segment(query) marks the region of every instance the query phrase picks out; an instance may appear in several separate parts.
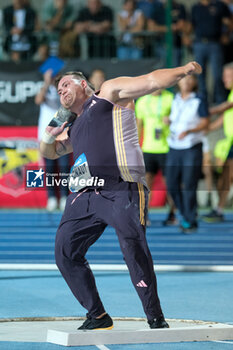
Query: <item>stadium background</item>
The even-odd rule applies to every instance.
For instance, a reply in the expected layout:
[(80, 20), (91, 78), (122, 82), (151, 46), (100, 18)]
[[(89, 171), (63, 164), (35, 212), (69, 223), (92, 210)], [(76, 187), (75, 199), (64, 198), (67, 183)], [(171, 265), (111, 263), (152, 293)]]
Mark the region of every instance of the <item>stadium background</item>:
[[(0, 156), (0, 207), (45, 207), (46, 203), (46, 193), (34, 191), (23, 191), (25, 180), (25, 166), (30, 166), (39, 162), (39, 154), (37, 150), (37, 133), (36, 128), (38, 121), (39, 111), (39, 107), (35, 105), (34, 100), (35, 95), (39, 90), (43, 83), (43, 78), (38, 69), (42, 62), (23, 62), (17, 64), (10, 62), (2, 47), (4, 39), (4, 30), (0, 14), (0, 57), (1, 61), (0, 70), (1, 83), (0, 84), (0, 147), (1, 151)], [(65, 65), (64, 70), (81, 70), (88, 76), (95, 67), (101, 68), (105, 71), (107, 79), (122, 75), (129, 75), (133, 76), (146, 73), (154, 69), (160, 68), (172, 64), (169, 60), (172, 56), (172, 48), (170, 44), (170, 38), (165, 36), (166, 44), (167, 58), (163, 63), (155, 58), (150, 58), (134, 61), (126, 62), (115, 59), (92, 59), (90, 60), (81, 58), (75, 59), (65, 59)], [(159, 175), (155, 180), (153, 189), (156, 190), (156, 197), (152, 191), (151, 207), (163, 206), (165, 202), (165, 188)], [(114, 31), (117, 35), (116, 15), (121, 8), (122, 1), (118, 0), (114, 1), (104, 0), (103, 3), (110, 6), (115, 11)], [(212, 149), (217, 140), (222, 137), (222, 130), (218, 130), (209, 136), (210, 144), (210, 148)], [(31, 0), (31, 5), (36, 11), (39, 17), (46, 2)], [(77, 1), (71, 0), (68, 2), (78, 11), (85, 4), (84, 0)], [(190, 50), (184, 49), (183, 58), (183, 64), (193, 58)], [(187, 1), (178, 1), (189, 11), (195, 0)], [(1, 0), (1, 9), (10, 4), (8, 0)], [(208, 74), (208, 85), (211, 86), (211, 74)]]
[[(57, 271), (36, 271), (48, 268), (55, 270), (53, 249), (55, 232), (61, 216), (61, 212), (49, 213), (44, 210), (46, 203), (46, 191), (25, 191), (25, 166), (37, 166), (39, 158), (37, 136), (38, 107), (34, 105), (34, 95), (42, 83), (42, 77), (38, 71), (41, 62), (25, 62), (16, 65), (8, 61), (0, 48), (0, 208), (0, 278), (1, 319), (27, 317), (43, 317), (80, 315), (84, 316), (86, 310), (80, 309)], [(167, 317), (200, 319), (232, 323), (232, 271), (233, 261), (233, 222), (232, 209), (228, 210), (225, 223), (213, 225), (209, 228), (208, 224), (200, 223), (200, 229), (196, 235), (181, 235), (176, 227), (166, 228), (160, 224), (167, 214), (165, 208), (149, 212), (152, 225), (147, 232), (148, 240), (157, 269), (162, 271), (158, 275), (161, 297)], [(108, 228), (98, 242), (90, 251), (88, 257), (90, 263), (108, 270), (108, 272), (95, 272), (100, 290), (113, 316), (131, 316), (143, 317), (143, 313), (128, 280), (128, 274), (122, 271), (125, 267), (115, 233), (112, 228)], [(107, 78), (123, 75), (138, 75), (160, 67), (154, 58), (135, 62), (117, 62), (117, 60), (76, 60), (67, 59), (65, 68), (81, 70), (88, 75), (94, 67), (104, 68)], [(160, 349), (231, 349), (232, 343), (221, 344), (217, 343), (205, 344), (195, 343), (168, 347), (164, 344), (159, 346)], [(24, 349), (47, 349), (44, 344), (35, 348), (33, 344), (1, 342), (0, 346), (3, 350)], [(110, 5), (117, 12), (121, 7), (122, 0), (103, 0), (104, 4)], [(31, 0), (31, 5), (39, 14), (45, 1)], [(221, 130), (210, 135), (211, 148), (222, 135)], [(78, 11), (86, 0), (69, 0)], [(162, 200), (165, 192), (156, 178), (156, 185), (160, 187), (155, 190), (157, 199), (160, 192)], [(179, 0), (189, 9), (196, 0)], [(120, 349), (151, 349), (151, 347), (125, 346)], [(184, 52), (184, 63), (193, 57), (190, 52)], [(9, 4), (9, 0), (1, 0), (1, 9)], [(3, 39), (3, 29), (1, 24), (0, 29), (0, 38)], [(209, 75), (208, 87), (212, 84), (211, 75)], [(111, 270), (111, 266), (117, 269), (117, 274)], [(162, 206), (159, 201), (155, 206)], [(55, 301), (54, 295), (59, 296)]]

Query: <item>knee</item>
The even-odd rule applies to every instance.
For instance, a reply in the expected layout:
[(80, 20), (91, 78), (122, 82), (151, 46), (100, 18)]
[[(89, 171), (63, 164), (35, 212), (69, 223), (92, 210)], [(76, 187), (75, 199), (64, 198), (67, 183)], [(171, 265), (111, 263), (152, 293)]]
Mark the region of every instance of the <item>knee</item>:
[(61, 265), (62, 267), (62, 263), (64, 256), (64, 252), (63, 248), (64, 246), (64, 242), (62, 236), (58, 229), (55, 242), (55, 260), (56, 264), (60, 270)]
[(63, 230), (58, 230), (57, 233), (55, 243), (55, 260), (57, 265), (60, 270), (69, 262), (74, 261), (79, 262), (83, 261), (84, 257), (84, 255), (82, 252), (81, 245), (77, 242), (74, 244), (69, 234)]
[(59, 269), (64, 265), (65, 261), (65, 260), (70, 259), (69, 242), (68, 234), (62, 230), (60, 229), (59, 228), (56, 235), (55, 246), (55, 261)]

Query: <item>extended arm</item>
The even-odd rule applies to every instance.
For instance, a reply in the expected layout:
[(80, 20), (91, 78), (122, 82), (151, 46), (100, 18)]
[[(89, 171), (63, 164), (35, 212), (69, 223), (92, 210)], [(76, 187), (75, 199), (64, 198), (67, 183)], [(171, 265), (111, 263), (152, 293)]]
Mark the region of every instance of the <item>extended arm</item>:
[(231, 108), (233, 108), (233, 102), (227, 101), (226, 101), (222, 103), (217, 106), (215, 106), (209, 109), (209, 112), (211, 116), (217, 114), (221, 114), (225, 112), (227, 110)]
[(132, 100), (151, 93), (159, 89), (164, 89), (174, 85), (180, 80), (187, 75), (192, 74), (200, 74), (202, 70), (201, 66), (195, 62), (190, 62), (184, 66), (175, 68), (167, 69), (162, 69), (154, 71), (148, 74), (135, 77), (121, 77), (111, 80), (106, 81), (102, 86), (99, 96), (108, 99), (114, 103), (118, 103), (123, 100)]
[(222, 127), (223, 123), (223, 114), (219, 116), (216, 120), (209, 124), (208, 131), (214, 131)]
[(191, 133), (196, 133), (202, 131), (207, 130), (209, 123), (209, 118), (207, 117), (203, 118), (202, 117), (200, 122), (195, 128), (189, 129), (183, 132), (179, 135), (179, 139), (183, 139), (186, 136)]

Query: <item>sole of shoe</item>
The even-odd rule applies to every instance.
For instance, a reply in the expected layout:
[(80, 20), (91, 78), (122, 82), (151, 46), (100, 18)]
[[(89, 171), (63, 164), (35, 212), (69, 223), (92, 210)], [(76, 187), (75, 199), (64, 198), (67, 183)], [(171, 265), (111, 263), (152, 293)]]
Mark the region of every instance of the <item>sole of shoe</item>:
[(112, 326), (105, 328), (96, 328), (92, 330), (109, 330), (113, 329), (114, 326), (112, 324)]
[(151, 328), (150, 326), (150, 329), (155, 330), (159, 329), (170, 328), (170, 326), (168, 324), (160, 327), (158, 327)]

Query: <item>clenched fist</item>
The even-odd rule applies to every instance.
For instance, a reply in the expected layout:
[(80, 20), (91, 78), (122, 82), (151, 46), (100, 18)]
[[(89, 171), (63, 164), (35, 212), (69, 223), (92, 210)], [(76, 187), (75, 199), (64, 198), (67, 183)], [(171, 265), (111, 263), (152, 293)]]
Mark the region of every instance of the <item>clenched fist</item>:
[(202, 68), (197, 62), (193, 61), (191, 62), (190, 62), (184, 66), (185, 74), (187, 75), (196, 74), (198, 75), (202, 73)]

